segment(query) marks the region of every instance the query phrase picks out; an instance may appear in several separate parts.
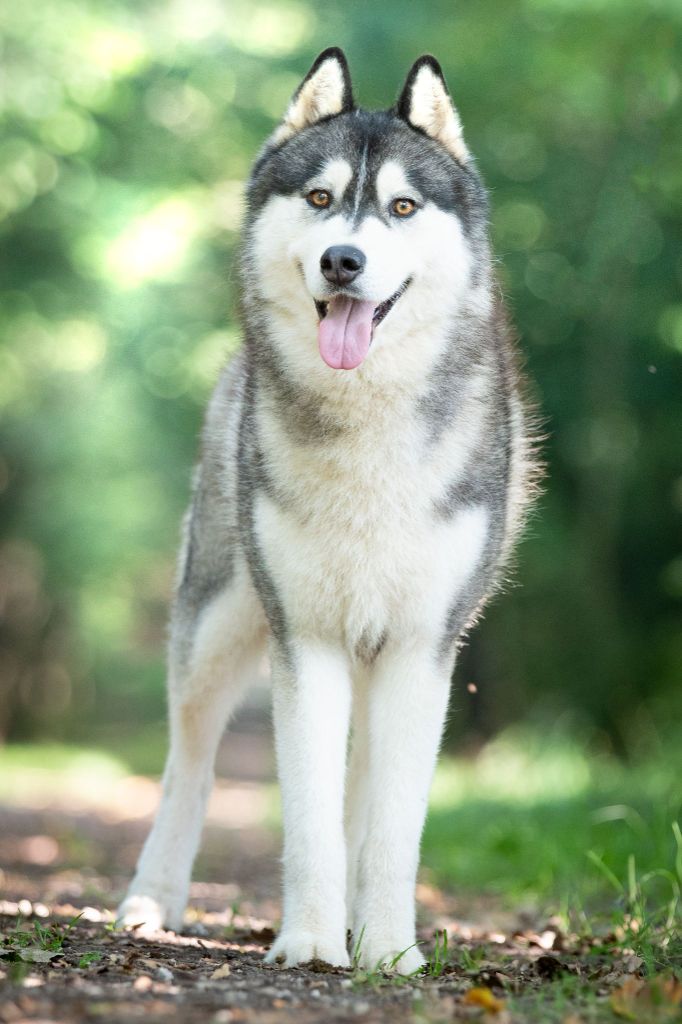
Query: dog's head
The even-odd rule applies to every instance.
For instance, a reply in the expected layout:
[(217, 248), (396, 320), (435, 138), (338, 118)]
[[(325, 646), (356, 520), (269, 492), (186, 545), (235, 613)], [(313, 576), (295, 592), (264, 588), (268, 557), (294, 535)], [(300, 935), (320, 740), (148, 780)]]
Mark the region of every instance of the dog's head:
[(451, 101), (439, 64), (432, 56), (423, 56), (412, 66), (396, 106), (386, 112), (368, 112), (355, 108), (347, 63), (342, 52), (335, 48), (322, 52), (295, 93), (283, 119), (256, 162), (249, 186), (250, 225), (246, 263), (257, 280), (257, 298), (312, 329), (301, 330), (301, 344), (310, 345), (315, 323), (320, 356), (331, 368), (352, 370), (366, 359), (372, 343), (383, 344), (398, 334), (399, 322), (407, 333), (431, 320), (450, 317), (470, 283), (477, 252), (485, 247), (486, 198), (463, 137), (460, 119)]

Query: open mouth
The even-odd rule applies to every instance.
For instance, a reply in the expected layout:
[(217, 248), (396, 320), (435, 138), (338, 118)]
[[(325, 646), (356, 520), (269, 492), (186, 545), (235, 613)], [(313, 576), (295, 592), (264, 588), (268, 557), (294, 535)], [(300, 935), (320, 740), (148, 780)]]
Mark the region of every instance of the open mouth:
[[(411, 282), (411, 277), (403, 283), (395, 293), (386, 300), (375, 307), (372, 317), (372, 324), (375, 328), (385, 317), (398, 300), (404, 293)], [(319, 320), (325, 319), (329, 306), (329, 301), (324, 301), (314, 300)]]
[(326, 364), (335, 369), (354, 369), (364, 360), (371, 344), (374, 329), (387, 315), (408, 287), (411, 279), (407, 279), (393, 295), (377, 306), (371, 301), (357, 299), (341, 294), (333, 296), (327, 301), (314, 300), (319, 319), (318, 338), (320, 353)]

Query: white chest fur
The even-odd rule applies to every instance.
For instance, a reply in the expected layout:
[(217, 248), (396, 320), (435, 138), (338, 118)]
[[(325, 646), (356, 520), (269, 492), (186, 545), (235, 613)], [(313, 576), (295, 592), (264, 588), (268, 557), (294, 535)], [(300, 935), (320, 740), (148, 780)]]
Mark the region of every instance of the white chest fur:
[(263, 553), (284, 609), (288, 625), (295, 634), (345, 646), (351, 652), (360, 644), (375, 644), (385, 632), (432, 644), (442, 629), (448, 608), (474, 571), (486, 542), (488, 512), (481, 505), (465, 509), (446, 522), (433, 509), (455, 469), (467, 461), (462, 440), (446, 436), (442, 445), (427, 453), (422, 428), (410, 408), (400, 402), (375, 404), (371, 416), (350, 426), (339, 438), (303, 445), (291, 441), (267, 405), (259, 410), (259, 430), (276, 488), (286, 497), (279, 503), (260, 492), (255, 508), (256, 528)]

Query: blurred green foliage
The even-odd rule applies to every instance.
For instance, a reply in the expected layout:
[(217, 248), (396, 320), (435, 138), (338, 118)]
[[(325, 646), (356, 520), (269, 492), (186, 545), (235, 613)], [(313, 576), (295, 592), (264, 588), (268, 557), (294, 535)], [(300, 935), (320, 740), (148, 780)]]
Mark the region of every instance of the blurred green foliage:
[(346, 48), (363, 105), (389, 106), (415, 56), (431, 50), (441, 59), (492, 197), (493, 229), (504, 282), (546, 421), (547, 492), (520, 553), (516, 587), (493, 606), (463, 655), (458, 679), (478, 689), (455, 691), (455, 726), (486, 735), (522, 714), (574, 709), (624, 747), (651, 742), (680, 714), (675, 685), (682, 666), (680, 516), (682, 509), (680, 358), (682, 351), (681, 8), (677, 0), (509, 0), (308, 4), (303, 0), (45, 1), (1, 6), (0, 169), (0, 530), (0, 737), (79, 737), (98, 721), (111, 730), (162, 716), (164, 627), (177, 533), (204, 404), (221, 361), (238, 345), (233, 270), (242, 188), (251, 160), (317, 51), (333, 43)]
[(542, 731), (521, 723), (509, 727), (481, 747), (474, 758), (442, 758), (435, 777), (423, 842), (423, 859), (434, 880), (445, 887), (495, 892), (511, 904), (530, 900), (567, 901), (579, 899), (593, 908), (604, 903), (605, 895), (613, 896), (603, 874), (589, 866), (595, 856), (621, 880), (627, 876), (628, 859), (634, 856), (639, 872), (655, 872), (649, 882), (654, 903), (660, 906), (677, 896), (674, 912), (678, 927), (682, 926), (682, 840), (678, 831), (682, 807), (681, 756), (677, 744), (642, 757), (633, 756), (627, 766), (605, 749), (598, 750), (589, 734), (579, 735), (560, 719)]

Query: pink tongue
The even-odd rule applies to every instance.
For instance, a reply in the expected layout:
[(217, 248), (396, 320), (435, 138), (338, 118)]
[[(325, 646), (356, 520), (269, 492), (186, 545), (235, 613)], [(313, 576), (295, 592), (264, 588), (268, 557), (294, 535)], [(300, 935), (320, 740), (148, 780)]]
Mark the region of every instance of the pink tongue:
[(360, 301), (338, 295), (330, 300), (326, 316), (320, 322), (318, 328), (318, 340), (320, 353), (326, 364), (335, 369), (354, 369), (365, 359), (370, 346), (372, 334), (372, 320), (376, 304), (370, 301)]

